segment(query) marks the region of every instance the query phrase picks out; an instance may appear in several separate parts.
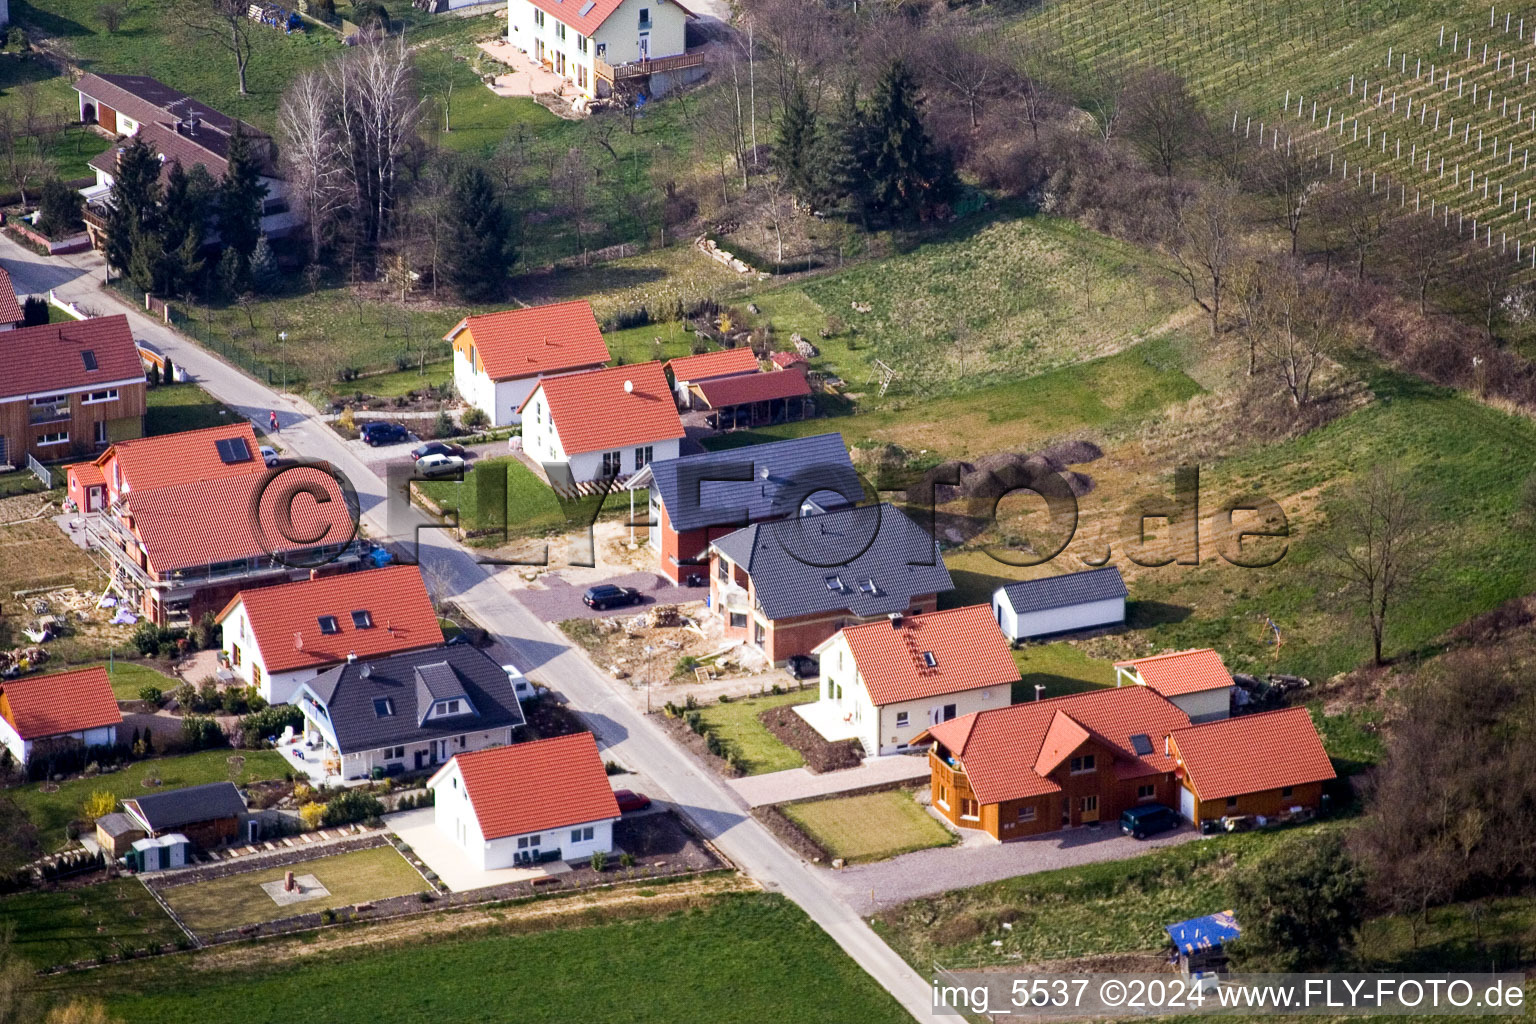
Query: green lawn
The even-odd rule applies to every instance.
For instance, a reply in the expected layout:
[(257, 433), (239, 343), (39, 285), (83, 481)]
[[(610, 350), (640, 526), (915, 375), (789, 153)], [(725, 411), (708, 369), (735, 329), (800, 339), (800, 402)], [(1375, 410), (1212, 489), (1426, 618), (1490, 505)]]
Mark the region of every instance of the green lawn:
[(158, 688), (167, 695), (182, 684), (183, 680), (171, 677), (146, 664), (122, 660), (113, 660), (110, 664), (103, 662), (100, 666), (108, 668), (114, 695), (120, 701), (137, 700), (141, 689), (150, 685)]
[[(144, 794), (212, 782), (230, 780), (238, 784), (283, 778), (290, 769), (280, 755), (273, 751), (208, 750), (187, 755), (136, 762), (121, 770), (91, 778), (80, 778), (58, 784), (36, 783), (16, 788), (10, 793), (38, 828), (44, 846), (53, 849), (62, 848), (68, 841), (65, 831), (67, 824), (82, 817), (84, 800), (95, 791), (109, 791), (120, 800)], [(244, 757), (244, 764), (238, 776), (231, 776), (228, 760), (231, 756)], [(146, 787), (142, 782), (151, 777), (160, 779), (159, 787)], [(44, 786), (57, 786), (56, 792), (44, 792)]]
[[(482, 83), (474, 68), (474, 58), (464, 60), (460, 53), (444, 48), (430, 48), (418, 54), (415, 61), (422, 93), (432, 106), (424, 124), (424, 136), (440, 147), (483, 158), (490, 158), (505, 135), (517, 125), (531, 133), (547, 132), (561, 123), (557, 116), (530, 98), (498, 96)], [(481, 22), (490, 36), (498, 27), (503, 35), (506, 30), (504, 18)], [(444, 131), (444, 109), (446, 105), (450, 130)], [(487, 74), (493, 63), (486, 59)]]
[(1034, 701), (1036, 684), (1045, 686), (1040, 696), (1045, 699), (1094, 690), (1115, 684), (1115, 676), (1112, 662), (1088, 657), (1078, 648), (1063, 642), (1029, 644), (1014, 650), (1013, 654), (1021, 675), (1020, 681), (1013, 684), (1013, 702)]
[(732, 700), (728, 703), (718, 703), (699, 710), (704, 728), (716, 733), (730, 750), (737, 753), (747, 774), (753, 775), (801, 767), (805, 761), (798, 752), (784, 745), (758, 721), (758, 714), (768, 708), (804, 703), (818, 699), (815, 689), (783, 694)]
[(833, 856), (854, 863), (882, 860), (917, 850), (955, 844), (957, 837), (927, 813), (906, 790), (893, 790), (854, 796), (838, 797), (780, 805), (779, 809)]
[[(565, 502), (536, 474), (515, 457), (497, 457), (475, 461), (462, 481), (446, 479), (416, 482), (414, 486), (446, 511), (457, 515), (459, 524), (468, 532), (480, 535), (484, 541), (506, 540), (560, 533), (589, 525), (597, 514), (629, 518), (630, 494), (620, 490), (605, 497), (592, 495)], [(633, 496), (637, 516), (648, 504), (648, 492), (639, 490)]]
[[(203, 938), (240, 926), (428, 890), (422, 875), (391, 846), (385, 846), (349, 852), (266, 870), (254, 871), (163, 890), (161, 895), (189, 927)], [(259, 887), (264, 883), (283, 879), (289, 869), (297, 875), (313, 874), (330, 895), (281, 908)]]
[(161, 435), (239, 422), (241, 417), (222, 403), (215, 399), (195, 383), (162, 384), (147, 390), (146, 435)]
[(0, 921), (15, 925), (14, 942), (19, 953), (39, 969), (86, 959), (94, 959), (131, 950), (143, 950), (186, 939), (184, 934), (141, 884), (135, 879), (121, 879), (75, 889), (49, 892), (30, 892), (0, 897)]
[(284, 962), (219, 969), (188, 970), (192, 963), (137, 964), (70, 980), (70, 989), (108, 998), (110, 1012), (125, 1020), (177, 1024), (204, 1024), (212, 1019), (237, 1024), (287, 1024), (293, 1019), (295, 992), (323, 1011), (327, 1024), (429, 1024), (447, 1019), (460, 1024), (490, 1024), (507, 1020), (514, 992), (516, 1020), (530, 1024), (565, 1024), (573, 1020), (669, 1024), (698, 1018), (702, 1009), (713, 1024), (754, 1024), (777, 1020), (894, 1024), (911, 1018), (799, 909), (779, 895), (751, 894), (719, 898), (704, 907), (666, 916), (529, 934), (470, 931), (425, 943), (367, 946)]
[[(8, 52), (0, 54), (0, 106), (14, 117), (19, 128), (25, 128), (24, 113), (29, 101), (49, 126), (61, 126), (43, 147), (43, 155), (54, 173), (66, 180), (92, 176), (86, 162), (107, 148), (109, 141), (81, 126), (68, 123), (78, 118), (78, 95), (70, 88), (69, 80), (51, 64), (34, 55)], [(7, 171), (0, 169), (0, 186), (8, 191), (15, 186), (9, 179)], [(37, 152), (36, 142), (23, 137), (19, 149), (29, 152)], [(29, 190), (28, 199), (34, 199), (34, 193)], [(33, 190), (39, 183), (33, 182)]]

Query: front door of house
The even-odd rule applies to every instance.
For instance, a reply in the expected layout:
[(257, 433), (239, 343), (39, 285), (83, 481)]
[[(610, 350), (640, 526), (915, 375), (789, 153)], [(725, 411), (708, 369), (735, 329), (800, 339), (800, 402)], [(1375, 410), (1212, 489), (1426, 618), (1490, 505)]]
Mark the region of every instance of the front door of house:
[(414, 753), (415, 770), (421, 770), (425, 765), (426, 751), (418, 750)]
[(1080, 821), (1084, 823), (1097, 822), (1099, 818), (1098, 795), (1089, 795), (1080, 798)]
[(643, 32), (639, 34), (639, 59), (643, 61), (649, 59), (649, 32)]

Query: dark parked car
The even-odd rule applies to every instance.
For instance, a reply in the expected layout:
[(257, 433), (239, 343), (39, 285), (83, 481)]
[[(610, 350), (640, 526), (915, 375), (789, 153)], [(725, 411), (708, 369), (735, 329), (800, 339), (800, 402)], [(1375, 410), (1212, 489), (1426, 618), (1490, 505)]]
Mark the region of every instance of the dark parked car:
[(819, 660), (816, 656), (799, 654), (793, 655), (788, 659), (787, 670), (792, 677), (798, 680), (819, 677)]
[(431, 455), (447, 455), (468, 458), (470, 453), (464, 446), (454, 443), (442, 441), (429, 441), (418, 446), (411, 451), (412, 459), (419, 460)]
[(639, 604), (642, 598), (639, 591), (634, 588), (606, 584), (602, 584), (586, 589), (582, 601), (588, 607), (596, 610)]
[(395, 423), (383, 422), (370, 422), (363, 425), (360, 429), (360, 434), (363, 441), (371, 446), (377, 446), (404, 442), (409, 440), (409, 433), (404, 426)]
[(1179, 828), (1182, 820), (1177, 813), (1164, 805), (1149, 804), (1125, 810), (1121, 816), (1121, 832), (1141, 841), (1152, 835)]
[(621, 813), (642, 810), (649, 807), (651, 803), (650, 798), (644, 795), (630, 790), (625, 789), (614, 792)]

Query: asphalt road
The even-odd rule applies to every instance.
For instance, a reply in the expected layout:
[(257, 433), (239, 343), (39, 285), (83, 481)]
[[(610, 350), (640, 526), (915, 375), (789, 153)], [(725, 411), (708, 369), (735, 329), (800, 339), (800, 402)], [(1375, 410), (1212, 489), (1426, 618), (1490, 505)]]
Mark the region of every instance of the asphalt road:
[(386, 514), (385, 483), (345, 440), (314, 418), (314, 410), (301, 400), (276, 393), (146, 315), (117, 302), (99, 289), (105, 267), (95, 252), (44, 260), (0, 235), (0, 259), (10, 273), (18, 296), (55, 290), (60, 297), (104, 314), (127, 312), (135, 337), (153, 342), (193, 376), (212, 395), (263, 426), (271, 409), (278, 412), (281, 444), (306, 457), (327, 460), (349, 478), (358, 495), (368, 537), (417, 546), (425, 575), (512, 651), (512, 659), (523, 670), (561, 691), (615, 758), (647, 776), (727, 856), (762, 885), (792, 899), (880, 984), (920, 1020), (932, 1018), (930, 985), (875, 934), (824, 874), (785, 849), (746, 810), (745, 803), (717, 778), (618, 696), (586, 657), (515, 599), (469, 551), (435, 528), (419, 512), (399, 502)]

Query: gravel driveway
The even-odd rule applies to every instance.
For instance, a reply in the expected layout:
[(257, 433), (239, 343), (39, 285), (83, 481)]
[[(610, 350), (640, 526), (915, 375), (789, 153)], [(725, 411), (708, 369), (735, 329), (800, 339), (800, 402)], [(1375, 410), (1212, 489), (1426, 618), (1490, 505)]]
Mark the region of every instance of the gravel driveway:
[(572, 585), (555, 573), (547, 573), (540, 578), (547, 589), (520, 589), (511, 591), (512, 595), (533, 613), (545, 621), (554, 622), (577, 618), (625, 617), (635, 615), (656, 604), (679, 604), (701, 601), (708, 595), (708, 588), (690, 588), (677, 586), (658, 574), (641, 572), (616, 576), (600, 582), (636, 588), (643, 596), (638, 605), (602, 610), (589, 609), (582, 601), (582, 595), (590, 584)]
[(884, 862), (853, 866), (829, 873), (846, 900), (863, 916), (912, 899), (1027, 874), (1090, 863), (1131, 858), (1157, 848), (1199, 839), (1201, 834), (1190, 826), (1142, 842), (1121, 834), (1117, 828), (1106, 825), (1095, 828), (1081, 828), (1050, 833), (1038, 837), (1008, 842), (929, 849), (906, 854)]

